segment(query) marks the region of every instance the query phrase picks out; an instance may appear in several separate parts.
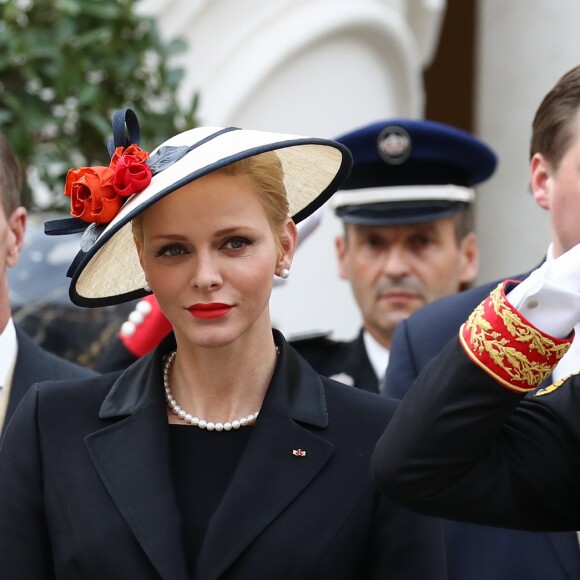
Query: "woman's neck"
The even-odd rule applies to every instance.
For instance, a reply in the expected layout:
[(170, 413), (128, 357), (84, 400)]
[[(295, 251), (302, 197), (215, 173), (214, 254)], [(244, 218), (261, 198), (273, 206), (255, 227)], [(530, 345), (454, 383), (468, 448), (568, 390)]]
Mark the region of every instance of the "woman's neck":
[[(224, 422), (254, 413), (260, 408), (275, 368), (277, 355), (271, 332), (270, 331), (255, 338), (245, 337), (229, 345), (217, 348), (202, 348), (189, 345), (178, 339), (177, 354), (168, 374), (168, 381), (173, 397), (186, 412), (209, 421)], [(179, 422), (176, 416), (170, 413), (170, 421)]]

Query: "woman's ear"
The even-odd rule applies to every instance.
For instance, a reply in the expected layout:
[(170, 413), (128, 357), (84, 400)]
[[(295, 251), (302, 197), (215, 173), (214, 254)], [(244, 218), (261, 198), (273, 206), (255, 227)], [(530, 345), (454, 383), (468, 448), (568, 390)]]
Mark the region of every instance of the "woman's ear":
[(293, 257), (297, 247), (298, 241), (298, 231), (296, 225), (292, 219), (288, 218), (283, 226), (279, 239), (280, 247), (280, 251), (277, 263), (277, 270), (284, 268), (289, 269), (292, 263)]

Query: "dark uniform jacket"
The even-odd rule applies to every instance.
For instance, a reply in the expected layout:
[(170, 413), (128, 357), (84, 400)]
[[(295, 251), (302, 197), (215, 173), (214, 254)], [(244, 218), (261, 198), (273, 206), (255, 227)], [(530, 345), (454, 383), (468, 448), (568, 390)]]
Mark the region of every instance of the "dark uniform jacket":
[[(580, 578), (580, 551), (575, 533), (535, 533), (444, 521), (449, 580), (484, 580), (488, 578), (499, 580), (570, 580)], [(467, 318), (473, 309), (498, 285), (499, 281), (480, 286), (464, 292), (443, 298), (426, 306), (398, 325), (394, 336), (386, 380), (386, 393), (402, 399), (420, 372), (444, 347), (449, 340), (456, 340), (460, 326)], [(527, 277), (527, 273), (513, 277), (520, 280)]]
[(357, 388), (376, 393), (379, 392), (378, 380), (367, 354), (363, 337), (362, 329), (357, 338), (351, 341), (335, 341), (325, 336), (319, 336), (310, 338), (291, 340), (292, 345), (311, 365), (318, 373), (326, 377), (331, 377)]
[(370, 458), (374, 445), (393, 412), (395, 403), (321, 377), (276, 334), (280, 350), (279, 361), (259, 415), (226, 493), (210, 521), (193, 575), (187, 570), (171, 468), (166, 405), (161, 378), (163, 354), (174, 347), (173, 336), (123, 372), (100, 376), (86, 381), (51, 382), (30, 390), (9, 425), (0, 452), (0, 568), (4, 580), (156, 579), (331, 579), (445, 579), (442, 537), (438, 521), (411, 513), (380, 494), (370, 476)]
[(528, 530), (579, 530), (580, 523), (580, 375), (576, 374), (569, 379), (525, 397), (502, 386), (469, 359), (457, 340), (452, 340), (421, 374), (403, 401), (378, 444), (373, 460), (375, 478), (385, 492), (408, 506), (423, 512), (496, 526), (506, 526)]
[(54, 355), (45, 350), (38, 345), (23, 331), (16, 325), (16, 333), (18, 345), (18, 352), (11, 385), (9, 399), (4, 424), (4, 428), (18, 404), (30, 386), (38, 382), (45, 380), (84, 378), (96, 375), (94, 371), (86, 369)]

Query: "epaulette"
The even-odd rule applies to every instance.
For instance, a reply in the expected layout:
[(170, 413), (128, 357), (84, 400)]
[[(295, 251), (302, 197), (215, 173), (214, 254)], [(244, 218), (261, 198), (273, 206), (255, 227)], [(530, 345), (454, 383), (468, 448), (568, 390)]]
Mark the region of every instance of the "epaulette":
[(551, 393), (555, 391), (561, 387), (571, 378), (575, 376), (580, 375), (580, 370), (568, 375), (546, 387), (538, 390), (533, 396), (536, 397), (543, 396)]

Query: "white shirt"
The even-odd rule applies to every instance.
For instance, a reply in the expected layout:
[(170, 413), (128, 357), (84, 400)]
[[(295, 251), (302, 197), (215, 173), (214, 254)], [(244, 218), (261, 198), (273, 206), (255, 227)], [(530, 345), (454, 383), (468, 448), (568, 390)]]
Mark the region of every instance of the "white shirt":
[(363, 331), (363, 337), (364, 343), (368, 358), (378, 379), (380, 388), (383, 388), (385, 373), (389, 361), (390, 351), (383, 346), (378, 342), (374, 338), (368, 331)]
[(7, 382), (11, 378), (16, 360), (17, 352), (17, 340), (15, 327), (12, 319), (9, 319), (8, 323), (3, 331), (0, 335), (0, 390)]
[(547, 260), (525, 280), (507, 294), (508, 301), (531, 323), (544, 332), (552, 336), (564, 338), (575, 328), (575, 339), (570, 348), (554, 370), (552, 377), (556, 381), (580, 369), (580, 243), (558, 258), (553, 258), (552, 246), (548, 251)]
[[(575, 339), (567, 353), (562, 358), (552, 373), (552, 380), (555, 382), (579, 370), (580, 370), (580, 321), (574, 325), (575, 335)], [(546, 260), (554, 260), (552, 244), (548, 249)]]

